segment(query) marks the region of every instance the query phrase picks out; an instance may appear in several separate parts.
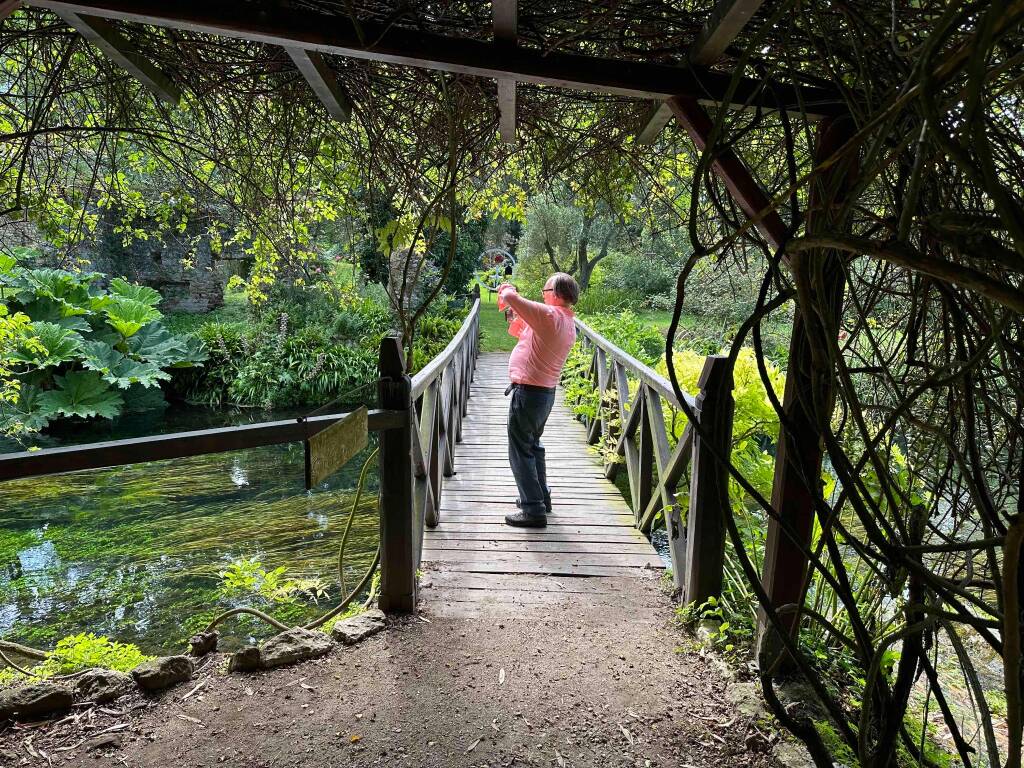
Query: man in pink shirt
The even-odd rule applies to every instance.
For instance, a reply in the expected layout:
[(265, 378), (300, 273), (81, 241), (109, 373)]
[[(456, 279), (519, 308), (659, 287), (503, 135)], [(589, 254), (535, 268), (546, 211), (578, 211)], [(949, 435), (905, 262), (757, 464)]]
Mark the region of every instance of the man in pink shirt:
[(505, 517), (508, 526), (543, 528), (551, 508), (550, 490), (547, 486), (545, 452), (540, 440), (554, 401), (555, 391), (564, 363), (576, 337), (572, 307), (578, 299), (579, 287), (569, 274), (556, 273), (547, 280), (543, 290), (543, 304), (520, 297), (513, 285), (503, 284), (499, 289), (500, 303), (509, 306), (516, 314), (509, 331), (520, 339), (510, 356), (509, 371), (511, 383), (506, 393), (512, 392), (508, 421), (509, 460), (519, 490), (518, 511)]

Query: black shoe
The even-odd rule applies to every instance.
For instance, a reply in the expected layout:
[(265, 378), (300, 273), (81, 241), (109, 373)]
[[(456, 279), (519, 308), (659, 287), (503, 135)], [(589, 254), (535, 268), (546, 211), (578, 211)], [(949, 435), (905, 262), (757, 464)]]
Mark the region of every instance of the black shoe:
[[(546, 514), (552, 514), (552, 508), (550, 500), (545, 500), (545, 510)], [(515, 501), (516, 507), (521, 509), (522, 505), (521, 500), (517, 497)]]
[(546, 528), (547, 523), (545, 515), (533, 515), (520, 511), (505, 516), (505, 521), (507, 525), (515, 527), (530, 528)]
[[(548, 487), (546, 496), (544, 502), (546, 514), (551, 514), (552, 510), (551, 495), (551, 491), (550, 487)], [(522, 506), (521, 499), (517, 497), (515, 501), (517, 508), (521, 508)]]

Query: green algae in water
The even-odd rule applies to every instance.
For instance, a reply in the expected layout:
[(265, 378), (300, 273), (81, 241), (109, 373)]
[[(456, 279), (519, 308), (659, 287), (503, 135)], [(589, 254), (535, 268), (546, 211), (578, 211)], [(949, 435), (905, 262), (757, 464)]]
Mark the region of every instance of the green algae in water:
[[(150, 655), (183, 649), (188, 638), (222, 610), (251, 603), (290, 623), (311, 619), (340, 597), (337, 569), (338, 548), (360, 470), (373, 445), (312, 493), (303, 490), (303, 449), (299, 443), (11, 482), (0, 484), (0, 636), (17, 642), (50, 647), (60, 638), (88, 631), (135, 644)], [(268, 569), (285, 566), (292, 577), (318, 578), (326, 584), (330, 596), (319, 605), (303, 598), (279, 605), (255, 598), (224, 596), (219, 575), (235, 559), (256, 558)], [(377, 473), (371, 470), (348, 543), (346, 583), (354, 584), (371, 562), (378, 541)], [(274, 630), (244, 618), (228, 620), (221, 646), (231, 649)]]

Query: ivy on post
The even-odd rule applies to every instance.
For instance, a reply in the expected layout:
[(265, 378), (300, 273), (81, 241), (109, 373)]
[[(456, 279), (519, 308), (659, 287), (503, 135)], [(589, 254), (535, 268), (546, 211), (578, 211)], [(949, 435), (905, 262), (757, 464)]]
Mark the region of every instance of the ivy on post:
[[(786, 418), (780, 433), (776, 455), (771, 504), (779, 516), (768, 521), (762, 577), (762, 585), (786, 632), (795, 637), (799, 626), (799, 606), (803, 604), (816, 503), (822, 496), (823, 433), (829, 428), (835, 397), (833, 362), (828, 358), (826, 335), (838, 333), (845, 287), (841, 252), (824, 249), (814, 252), (792, 254), (788, 262), (798, 296), (789, 351), (789, 363), (782, 405)], [(810, 189), (806, 229), (810, 234), (836, 226), (836, 219), (857, 172), (855, 155), (831, 166)], [(760, 667), (775, 675), (791, 661), (782, 641), (762, 609), (758, 619), (758, 655)], [(814, 163), (827, 161), (848, 139), (853, 129), (852, 121), (828, 119), (819, 124)]]
[(378, 393), (380, 408), (389, 410), (406, 412), (402, 427), (381, 431), (379, 449), (380, 485), (380, 526), (381, 572), (379, 606), (384, 612), (407, 613), (414, 611), (416, 602), (417, 533), (414, 529), (412, 433), (413, 427), (412, 381), (405, 371), (405, 362), (399, 338), (385, 337), (380, 344)]
[(687, 520), (685, 602), (700, 604), (721, 592), (724, 564), (725, 516), (731, 514), (727, 465), (717, 457), (728, 459), (731, 450), (734, 403), (732, 393), (733, 383), (726, 356), (708, 356), (699, 381), (700, 392), (696, 399), (696, 414), (705, 436), (694, 431), (689, 508)]

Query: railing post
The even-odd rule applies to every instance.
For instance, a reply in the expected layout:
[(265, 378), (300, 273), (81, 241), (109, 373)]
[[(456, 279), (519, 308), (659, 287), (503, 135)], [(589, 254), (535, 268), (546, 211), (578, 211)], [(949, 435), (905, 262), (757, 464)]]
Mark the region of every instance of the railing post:
[(411, 380), (406, 373), (401, 345), (395, 337), (386, 337), (380, 344), (378, 395), (381, 409), (404, 411), (407, 415), (403, 427), (383, 431), (380, 436), (379, 451), (380, 483), (380, 527), (381, 571), (379, 607), (386, 612), (407, 613), (415, 610), (416, 598), (417, 531), (414, 511), (413, 480), (412, 431), (414, 427), (414, 414), (411, 396)]
[(728, 359), (724, 356), (708, 356), (699, 381), (700, 392), (696, 400), (696, 415), (707, 436), (703, 437), (694, 430), (689, 507), (687, 523), (685, 602), (701, 604), (709, 598), (720, 595), (724, 565), (725, 516), (731, 514), (727, 468), (714, 454), (728, 458), (731, 450), (734, 403), (732, 393), (733, 383), (728, 371)]

